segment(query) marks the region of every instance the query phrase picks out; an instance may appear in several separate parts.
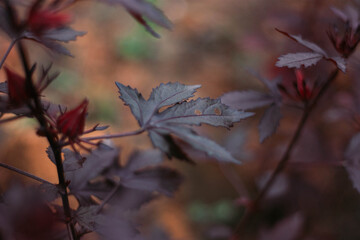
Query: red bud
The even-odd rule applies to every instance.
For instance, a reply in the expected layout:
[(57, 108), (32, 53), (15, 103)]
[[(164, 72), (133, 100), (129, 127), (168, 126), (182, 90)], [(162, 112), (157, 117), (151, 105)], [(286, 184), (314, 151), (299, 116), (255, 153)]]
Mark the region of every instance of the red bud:
[(4, 67), (6, 73), (8, 86), (8, 90), (9, 100), (10, 104), (17, 105), (21, 105), (25, 103), (29, 98), (29, 94), (27, 93), (26, 86), (25, 78), (17, 74), (6, 67)]
[(74, 109), (71, 110), (66, 112), (57, 118), (57, 127), (58, 129), (62, 134), (70, 139), (73, 139), (77, 137), (82, 134), (83, 134), (85, 125), (85, 120), (87, 112), (88, 100), (84, 100), (79, 106)]

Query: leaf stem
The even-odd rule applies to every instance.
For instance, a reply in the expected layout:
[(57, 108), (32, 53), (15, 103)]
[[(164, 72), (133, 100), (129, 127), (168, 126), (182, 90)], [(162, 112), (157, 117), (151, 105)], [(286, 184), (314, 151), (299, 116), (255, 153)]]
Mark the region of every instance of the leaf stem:
[(37, 91), (33, 83), (32, 78), (32, 73), (29, 67), (27, 57), (25, 53), (25, 49), (20, 41), (18, 41), (18, 51), (20, 55), (21, 61), (23, 65), (24, 71), (26, 75), (26, 87), (30, 92), (35, 104), (34, 107), (29, 101), (28, 105), (32, 112), (32, 113), (39, 123), (40, 127), (44, 129), (46, 137), (54, 154), (57, 171), (59, 182), (59, 186), (61, 189), (60, 194), (62, 199), (63, 207), (67, 225), (70, 230), (69, 234), (71, 240), (78, 240), (74, 224), (72, 222), (71, 210), (69, 201), (68, 197), (67, 186), (64, 174), (63, 163), (62, 165), (61, 148), (62, 148), (58, 143), (56, 134), (52, 133), (48, 127), (49, 125), (46, 119), (44, 111)]
[(116, 134), (112, 134), (99, 136), (93, 137), (82, 138), (81, 140), (88, 141), (96, 140), (109, 139), (125, 137), (130, 136), (138, 135), (144, 132), (146, 130), (142, 128), (141, 129), (134, 131), (122, 133)]
[(112, 200), (111, 199), (117, 191), (121, 185), (120, 183), (117, 183), (113, 189), (104, 199), (98, 207), (96, 211), (96, 214), (100, 213), (100, 212), (108, 201)]
[(0, 119), (0, 124), (8, 122), (19, 119), (25, 117), (24, 115), (18, 115), (16, 116), (11, 117), (4, 119)]
[(1, 69), (12, 49), (18, 40), (17, 38), (15, 39), (13, 39), (10, 44), (6, 52), (5, 53), (5, 54), (1, 60), (0, 65), (0, 69)]
[(32, 174), (25, 171), (19, 169), (15, 167), (8, 165), (4, 163), (0, 163), (0, 167), (2, 167), (11, 171), (15, 172), (19, 174), (27, 177), (37, 181), (43, 183), (54, 185), (54, 184), (46, 180)]
[(251, 215), (255, 211), (266, 196), (266, 195), (273, 185), (275, 181), (279, 175), (284, 169), (287, 165), (290, 158), (291, 153), (298, 140), (305, 125), (310, 115), (320, 99), (334, 80), (335, 80), (340, 70), (336, 69), (330, 75), (320, 90), (318, 94), (311, 103), (307, 107), (306, 105), (299, 123), (294, 134), (293, 135), (288, 145), (286, 150), (282, 156), (274, 171), (269, 179), (266, 184), (260, 192), (255, 200), (254, 200), (252, 209), (248, 209), (243, 218), (237, 227), (234, 235), (240, 238), (240, 234), (245, 226)]

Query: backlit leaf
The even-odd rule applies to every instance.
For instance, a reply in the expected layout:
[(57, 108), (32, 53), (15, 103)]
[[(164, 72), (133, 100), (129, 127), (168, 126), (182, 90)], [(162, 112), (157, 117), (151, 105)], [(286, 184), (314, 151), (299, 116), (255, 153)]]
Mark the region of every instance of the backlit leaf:
[(259, 126), (258, 126), (260, 138), (260, 142), (262, 142), (267, 138), (273, 134), (276, 130), (279, 124), (279, 122), (282, 117), (282, 116), (279, 105), (274, 104), (273, 105), (266, 109), (266, 110), (260, 121)]
[(279, 57), (277, 63), (276, 61), (276, 66), (279, 67), (299, 68), (303, 67), (301, 66), (308, 67), (314, 65), (318, 62), (323, 58), (323, 55), (313, 52), (302, 52), (298, 53), (290, 53)]

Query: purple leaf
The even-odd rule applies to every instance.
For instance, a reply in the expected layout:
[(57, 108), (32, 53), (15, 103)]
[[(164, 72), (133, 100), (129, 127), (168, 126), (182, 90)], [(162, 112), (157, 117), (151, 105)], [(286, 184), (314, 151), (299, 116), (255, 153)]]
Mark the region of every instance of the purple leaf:
[(145, 151), (137, 151), (131, 154), (131, 155), (125, 167), (126, 170), (134, 172), (135, 171), (140, 170), (158, 165), (163, 162), (163, 158), (162, 153), (158, 150), (149, 150)]
[(305, 40), (300, 36), (292, 35), (286, 32), (282, 31), (278, 29), (275, 29), (279, 32), (293, 40), (312, 51), (321, 55), (326, 58), (327, 58), (327, 55), (325, 51), (317, 45), (316, 44)]
[(121, 180), (120, 181), (122, 185), (129, 188), (136, 189), (153, 192), (154, 191), (158, 192), (170, 197), (174, 195), (173, 194), (179, 187), (182, 182), (182, 178), (177, 171), (168, 168), (162, 167), (156, 167), (158, 168), (148, 169), (144, 170), (135, 172), (130, 175), (128, 172), (121, 171), (119, 174)]
[(120, 177), (120, 183), (127, 188), (138, 189), (140, 190), (154, 192), (154, 191), (159, 192), (168, 196), (172, 196), (174, 191), (175, 192), (178, 188), (182, 182), (182, 178), (178, 172), (169, 168), (163, 167), (153, 167), (161, 163), (163, 158), (161, 152), (157, 150), (153, 150), (147, 151), (136, 152), (132, 154), (128, 162), (125, 167), (121, 168), (117, 171), (116, 175)]
[(70, 41), (74, 41), (78, 38), (77, 37), (83, 36), (87, 33), (86, 32), (80, 31), (76, 31), (73, 29), (69, 27), (65, 27), (63, 28), (50, 30), (45, 33), (44, 33), (42, 37), (49, 40), (64, 42), (66, 43)]
[(8, 89), (7, 82), (1, 82), (0, 85), (0, 92), (3, 93), (8, 94)]
[(102, 239), (111, 240), (119, 240), (119, 236), (122, 239), (131, 240), (135, 240), (138, 234), (138, 232), (135, 228), (132, 223), (130, 223), (128, 219), (125, 218), (125, 217), (118, 214), (117, 215), (113, 213), (109, 213), (105, 214), (100, 214), (96, 216), (95, 221), (95, 232), (99, 234), (99, 235), (103, 237)]
[(70, 181), (69, 188), (71, 193), (76, 196), (78, 192), (81, 192), (86, 187), (88, 182), (97, 176), (114, 162), (114, 159), (117, 159), (119, 153), (117, 149), (113, 149), (105, 146), (100, 145), (97, 149), (93, 150), (91, 154), (86, 156), (86, 160), (82, 166), (82, 167), (76, 170), (68, 172), (65, 172), (66, 179)]
[(258, 127), (260, 136), (260, 142), (262, 142), (267, 138), (273, 134), (276, 130), (279, 124), (279, 122), (282, 117), (282, 116), (279, 105), (274, 104), (265, 110), (265, 112), (261, 119)]
[[(169, 136), (173, 134), (198, 149), (220, 160), (234, 162), (238, 162), (225, 149), (213, 142), (196, 134), (188, 128), (183, 125), (200, 125), (204, 123), (214, 126), (230, 127), (237, 122), (254, 114), (229, 108), (218, 99), (200, 98), (187, 102), (185, 100), (192, 97), (199, 85), (187, 86), (177, 83), (162, 84), (158, 87), (154, 89), (147, 102), (137, 90), (123, 85), (117, 82), (117, 86), (121, 95), (120, 97), (131, 109), (133, 114), (138, 121), (140, 126), (147, 130), (154, 146), (158, 148), (169, 156), (172, 156), (174, 148), (179, 149)], [(181, 157), (186, 158), (180, 149), (178, 152)], [(160, 108), (170, 106), (161, 112), (159, 112)]]
[(94, 231), (95, 229), (95, 219), (97, 214), (96, 214), (98, 207), (97, 205), (92, 205), (94, 206), (88, 206), (84, 207), (80, 206), (76, 211), (74, 215), (75, 220), (83, 227), (87, 230), (90, 231)]
[(154, 146), (155, 147), (159, 149), (163, 152), (166, 153), (168, 158), (170, 158), (174, 157), (185, 161), (189, 163), (193, 163), (193, 162), (177, 143), (174, 141), (173, 137), (169, 134), (162, 134), (155, 131), (149, 131), (149, 136)]
[(275, 100), (274, 97), (269, 94), (250, 90), (246, 91), (236, 91), (225, 93), (221, 98), (221, 102), (235, 109), (240, 109), (245, 110), (252, 109), (265, 106), (274, 103)]
[(51, 50), (51, 51), (65, 55), (73, 57), (69, 50), (59, 43), (59, 42), (63, 42), (67, 43), (67, 42), (76, 40), (77, 37), (85, 35), (85, 32), (76, 31), (70, 28), (63, 28), (59, 29), (49, 30), (41, 36), (37, 36), (30, 32), (24, 32), (22, 35), (23, 38), (26, 38), (38, 42)]
[(161, 84), (156, 88), (152, 92), (147, 102), (138, 91), (128, 86), (127, 87), (118, 82), (116, 82), (120, 95), (120, 99), (122, 99), (127, 106), (129, 106), (133, 114), (138, 121), (140, 126), (144, 126), (160, 108), (180, 102), (192, 97), (196, 90), (201, 85), (193, 85), (188, 86), (178, 83), (173, 83)]
[[(121, 211), (132, 211), (139, 210), (141, 206), (153, 200), (158, 196), (152, 192), (135, 189), (128, 188), (124, 187), (120, 187), (113, 196), (108, 202), (112, 207), (117, 209)], [(99, 198), (103, 200), (104, 197)]]
[(338, 69), (340, 69), (344, 74), (346, 71), (346, 60), (344, 58), (340, 57), (330, 57), (329, 60), (335, 62), (336, 65)]
[(189, 144), (193, 148), (201, 151), (205, 153), (210, 157), (216, 158), (217, 160), (221, 161), (237, 163), (237, 164), (240, 163), (239, 160), (235, 159), (226, 149), (214, 142), (209, 139), (206, 138), (198, 135), (193, 131), (191, 129), (185, 128), (175, 127), (171, 127), (173, 128), (168, 128), (169, 133), (175, 134), (178, 137)]
[(360, 144), (360, 133), (357, 133), (351, 140), (347, 147), (346, 151), (345, 152), (345, 161), (344, 165), (347, 171), (355, 189), (359, 192), (360, 192)]
[(308, 67), (314, 65), (321, 60), (324, 56), (321, 54), (314, 52), (304, 52), (300, 53), (290, 53), (279, 57), (277, 63), (276, 61), (276, 66), (279, 67), (300, 68), (302, 67), (300, 66)]
[(56, 162), (54, 154), (52, 149), (49, 145), (46, 150), (47, 155), (48, 157), (51, 161), (53, 163), (56, 165)]
[(157, 24), (158, 25), (168, 29), (172, 29), (172, 23), (168, 19), (163, 13), (163, 12), (152, 4), (144, 0), (100, 0), (106, 2), (113, 4), (119, 4), (123, 6), (138, 22), (144, 26), (146, 30), (154, 36), (158, 38), (159, 36), (150, 26), (145, 19), (145, 18)]
[(193, 100), (189, 102), (185, 102), (173, 106), (168, 108), (160, 113), (155, 115), (149, 123), (150, 127), (164, 127), (167, 125), (181, 124), (182, 125), (200, 125), (204, 123), (214, 126), (220, 126), (228, 128), (232, 127), (234, 122), (238, 122), (242, 119), (249, 117), (253, 115), (253, 113), (245, 112), (236, 110), (228, 107), (224, 104), (223, 105), (219, 99), (199, 98), (197, 100)]
[(50, 202), (60, 197), (59, 192), (59, 190), (56, 185), (47, 183), (44, 183), (39, 186), (40, 190), (44, 192), (44, 197), (45, 195), (46, 200)]
[(359, 15), (358, 11), (353, 8), (352, 6), (348, 5), (344, 8), (346, 9), (343, 11), (337, 8), (333, 7), (331, 7), (331, 9), (336, 16), (338, 17), (345, 23), (349, 22), (352, 29), (357, 29), (359, 25)]
[(66, 172), (74, 171), (82, 167), (83, 164), (85, 160), (81, 155), (72, 151), (68, 149), (63, 149), (62, 151), (64, 155), (64, 160), (63, 165), (65, 173)]

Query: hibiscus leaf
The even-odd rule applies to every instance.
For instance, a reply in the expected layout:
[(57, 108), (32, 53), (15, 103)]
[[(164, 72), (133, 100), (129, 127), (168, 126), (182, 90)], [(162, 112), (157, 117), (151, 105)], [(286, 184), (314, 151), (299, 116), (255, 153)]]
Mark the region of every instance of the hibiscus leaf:
[(195, 132), (188, 128), (173, 127), (169, 127), (168, 130), (169, 135), (171, 133), (175, 135), (181, 139), (189, 144), (193, 148), (201, 151), (205, 153), (210, 157), (216, 158), (217, 160), (221, 161), (237, 163), (241, 163), (231, 155), (226, 149), (214, 142), (207, 138), (197, 135), (196, 132)]
[(182, 178), (178, 172), (172, 169), (164, 167), (155, 167), (157, 168), (145, 169), (140, 171), (132, 172), (131, 174), (126, 170), (120, 171), (119, 175), (121, 180), (122, 185), (128, 188), (136, 189), (153, 192), (154, 191), (158, 192), (170, 197), (174, 195), (173, 194), (179, 187), (182, 182)]
[(260, 142), (262, 142), (267, 138), (273, 134), (276, 130), (279, 124), (280, 119), (282, 118), (282, 113), (281, 115), (280, 107), (276, 104), (274, 104), (267, 108), (264, 114), (261, 119), (258, 127), (260, 136)]
[(94, 205), (90, 206), (85, 206), (87, 207), (80, 206), (76, 211), (74, 215), (75, 220), (83, 227), (87, 230), (90, 231), (94, 231), (95, 229), (95, 221), (97, 213), (98, 206), (97, 205)]
[(316, 64), (318, 62), (324, 57), (323, 55), (315, 52), (300, 52), (298, 53), (290, 53), (279, 57), (277, 63), (276, 61), (276, 66), (279, 67), (300, 68), (303, 66), (306, 68)]
[(310, 50), (314, 51), (314, 52), (319, 54), (326, 58), (327, 56), (326, 52), (320, 47), (314, 43), (305, 40), (300, 36), (292, 35), (284, 31), (282, 31), (276, 28), (276, 32), (277, 31), (288, 37), (293, 40), (305, 47), (309, 49)]
[(344, 74), (346, 71), (346, 60), (344, 58), (340, 57), (331, 57), (327, 59), (335, 63), (338, 69), (342, 71)]
[(69, 27), (65, 27), (63, 28), (50, 30), (46, 32), (42, 35), (42, 37), (50, 40), (58, 41), (67, 43), (67, 42), (71, 41), (75, 41), (77, 37), (82, 36), (83, 36), (87, 33), (82, 31), (77, 31)]
[(163, 12), (151, 3), (144, 0), (100, 0), (112, 4), (119, 4), (123, 6), (137, 21), (145, 27), (145, 29), (155, 37), (160, 37), (150, 26), (147, 22), (146, 19), (155, 23), (158, 25), (167, 29), (172, 29), (172, 24), (169, 19), (165, 16)]
[(138, 91), (128, 86), (127, 87), (118, 82), (115, 83), (119, 89), (120, 97), (124, 102), (125, 104), (129, 106), (133, 114), (138, 121), (140, 126), (144, 126), (155, 113), (162, 107), (174, 104), (185, 100), (193, 96), (196, 90), (201, 85), (193, 85), (188, 86), (178, 83), (172, 83), (162, 84), (153, 90), (147, 102)]
[(69, 171), (65, 172), (66, 179), (70, 181), (69, 188), (71, 193), (77, 196), (77, 192), (78, 193), (84, 190), (87, 186), (88, 182), (97, 176), (114, 162), (114, 159), (117, 159), (119, 153), (117, 149), (110, 148), (101, 144), (97, 149), (93, 150), (90, 155), (85, 156), (86, 159), (81, 168), (75, 169), (77, 170)]
[(123, 239), (131, 240), (135, 238), (138, 234), (138, 232), (134, 226), (129, 220), (129, 219), (124, 216), (110, 212), (104, 214), (100, 214), (95, 217), (95, 221), (94, 228), (96, 233), (97, 233), (104, 238), (100, 239), (113, 240), (119, 240), (119, 235)]
[(185, 102), (173, 106), (168, 108), (162, 112), (155, 115), (149, 124), (152, 127), (160, 127), (166, 125), (172, 124), (191, 125), (200, 125), (204, 123), (214, 126), (220, 126), (228, 128), (232, 127), (233, 123), (240, 121), (242, 119), (249, 117), (253, 115), (253, 113), (250, 113), (236, 110), (228, 107), (224, 104), (223, 105), (219, 99), (201, 98), (196, 99), (189, 102)]
[(148, 150), (146, 151), (136, 151), (132, 153), (125, 167), (128, 171), (135, 171), (140, 170), (157, 165), (158, 165), (163, 161), (163, 157), (161, 151), (157, 150)]
[(225, 93), (221, 98), (221, 102), (235, 109), (240, 109), (245, 110), (252, 109), (269, 105), (275, 102), (275, 98), (271, 95), (269, 94), (251, 90), (246, 90), (248, 91), (236, 91)]
[(149, 136), (153, 145), (157, 148), (161, 150), (162, 152), (166, 153), (168, 158), (174, 157), (180, 160), (183, 160), (189, 163), (195, 163), (189, 157), (182, 149), (174, 140), (172, 136), (169, 134), (159, 133), (158, 131), (154, 130), (149, 130)]
[[(120, 93), (120, 98), (130, 107), (133, 114), (138, 121), (140, 126), (149, 132), (149, 136), (154, 146), (158, 148), (169, 156), (179, 157), (181, 159), (189, 160), (183, 152), (172, 139), (170, 135), (174, 135), (193, 146), (197, 149), (205, 152), (209, 155), (213, 155), (216, 159), (233, 162), (238, 162), (224, 149), (215, 143), (203, 137), (197, 135), (189, 128), (183, 127), (186, 125), (190, 126), (195, 125), (208, 124), (214, 126), (220, 126), (228, 128), (232, 127), (234, 123), (253, 115), (253, 113), (246, 112), (233, 109), (221, 103), (220, 99), (200, 98), (196, 100), (184, 101), (193, 96), (196, 90), (200, 85), (187, 86), (177, 83), (162, 84), (153, 90), (148, 100), (145, 100), (139, 92), (135, 89), (116, 83)], [(202, 140), (209, 143), (207, 146), (201, 143)], [(160, 109), (167, 106), (169, 107), (160, 112)], [(213, 152), (208, 145), (214, 147)]]

